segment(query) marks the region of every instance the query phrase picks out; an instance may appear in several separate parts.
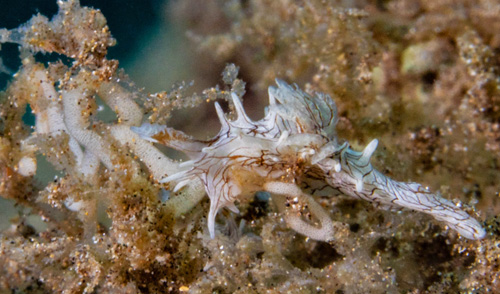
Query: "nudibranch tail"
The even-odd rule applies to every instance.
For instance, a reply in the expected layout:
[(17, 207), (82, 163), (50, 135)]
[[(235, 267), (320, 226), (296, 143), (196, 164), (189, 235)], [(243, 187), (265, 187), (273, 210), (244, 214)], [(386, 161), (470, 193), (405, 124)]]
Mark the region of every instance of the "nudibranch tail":
[(391, 179), (374, 169), (370, 162), (370, 158), (377, 147), (377, 140), (372, 140), (361, 153), (351, 149), (346, 145), (342, 151), (331, 155), (329, 160), (336, 159), (340, 161), (341, 168), (332, 173), (330, 160), (319, 161), (318, 166), (324, 170), (327, 175), (326, 180), (331, 186), (338, 189), (345, 194), (372, 202), (377, 206), (393, 209), (404, 208), (426, 213), (443, 222), (466, 238), (471, 239), (483, 239), (486, 233), (478, 221), (457, 207), (454, 203), (443, 198), (422, 187), (420, 184), (399, 182)]
[(445, 223), (451, 228), (458, 232), (462, 236), (469, 239), (481, 239), (485, 237), (486, 233), (479, 222), (463, 211), (454, 203), (441, 197), (437, 194), (433, 193), (416, 183), (410, 183), (398, 182), (388, 178), (378, 172), (374, 172), (374, 177), (375, 181), (371, 183), (376, 189), (372, 197), (378, 198), (380, 202), (383, 198), (383, 202), (409, 209), (426, 213), (432, 216), (436, 219)]

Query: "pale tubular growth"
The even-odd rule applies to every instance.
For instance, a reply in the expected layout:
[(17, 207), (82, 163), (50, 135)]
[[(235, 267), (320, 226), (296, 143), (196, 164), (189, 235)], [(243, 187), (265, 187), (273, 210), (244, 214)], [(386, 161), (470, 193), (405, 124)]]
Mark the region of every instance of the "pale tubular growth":
[[(178, 164), (170, 159), (162, 153), (149, 142), (141, 139), (139, 135), (134, 132), (127, 125), (117, 125), (112, 127), (110, 131), (112, 136), (121, 144), (129, 147), (133, 153), (137, 155), (143, 163), (147, 166), (155, 180), (158, 181), (164, 178), (168, 175), (173, 174), (179, 169)], [(196, 179), (189, 183), (187, 188), (181, 191), (172, 191), (178, 195), (169, 199), (165, 204), (174, 213), (174, 217), (184, 214), (191, 210), (204, 196), (205, 191), (200, 180)]]
[[(106, 138), (102, 137), (94, 131), (89, 128), (90, 123), (87, 117), (81, 114), (86, 111), (83, 101), (87, 99), (94, 99), (92, 90), (84, 90), (80, 87), (75, 87), (70, 90), (64, 90), (61, 92), (62, 102), (62, 110), (63, 114), (59, 120), (64, 120), (60, 128), (70, 134), (70, 149), (76, 153), (77, 162), (81, 162), (82, 169), (85, 174), (96, 174), (100, 161), (109, 169), (116, 168), (112, 160), (113, 154), (109, 147), (111, 145)], [(140, 108), (133, 100), (130, 93), (121, 87), (115, 80), (100, 85), (96, 92), (106, 104), (112, 108), (119, 116), (119, 124), (115, 125), (109, 126), (110, 132), (115, 139), (124, 145), (129, 144), (133, 151), (143, 160), (157, 178), (162, 178), (176, 169), (176, 165), (169, 159), (155, 148), (146, 142), (142, 141), (135, 133), (130, 130), (129, 126), (140, 122), (142, 118), (142, 112)], [(83, 145), (85, 148), (85, 154), (77, 154), (82, 152), (79, 144)], [(77, 75), (73, 79), (77, 82), (81, 77)]]
[[(374, 140), (361, 152), (352, 151), (347, 143), (338, 144), (335, 132), (338, 111), (331, 96), (321, 94), (311, 95), (278, 80), (278, 88), (269, 87), (269, 105), (264, 118), (254, 122), (246, 115), (239, 97), (233, 93), (232, 97), (237, 115), (237, 120), (229, 121), (217, 103), (215, 107), (222, 126), (216, 137), (207, 141), (198, 141), (181, 132), (164, 126), (144, 124), (140, 127), (131, 128), (144, 139), (156, 143), (161, 143), (186, 153), (192, 159), (179, 165), (179, 171), (164, 178), (159, 182), (175, 182), (175, 191), (181, 190), (184, 185), (195, 179), (201, 180), (210, 199), (210, 209), (207, 222), (211, 238), (215, 237), (215, 216), (220, 208), (225, 207), (234, 212), (238, 211), (234, 204), (235, 200), (263, 189), (274, 194), (273, 198), (289, 226), (298, 232), (316, 240), (329, 241), (333, 239), (335, 228), (340, 228), (337, 223), (332, 222), (320, 206), (295, 184), (302, 181), (316, 183), (312, 190), (320, 189), (326, 184), (348, 195), (373, 202), (380, 207), (400, 207), (425, 212), (444, 222), (468, 239), (484, 238), (485, 232), (477, 221), (448, 201), (422, 188), (418, 184), (396, 182), (382, 175), (371, 166), (370, 159), (379, 141)], [(296, 197), (300, 202), (307, 203), (309, 211), (319, 223), (319, 227), (303, 220), (300, 212), (285, 207), (286, 197)], [(323, 179), (323, 183), (317, 184), (318, 177)], [(318, 176), (318, 168), (323, 174)]]
[[(110, 148), (111, 144), (107, 138), (101, 136), (89, 128), (90, 120), (84, 115), (86, 103), (79, 103), (87, 99), (94, 99), (93, 95), (98, 94), (105, 103), (116, 112), (119, 118), (119, 124), (108, 126), (111, 136), (121, 144), (129, 147), (146, 165), (155, 179), (159, 180), (178, 171), (178, 164), (167, 157), (150, 143), (140, 139), (138, 135), (131, 130), (129, 126), (140, 123), (142, 119), (142, 110), (133, 100), (132, 94), (121, 86), (118, 81), (114, 80), (101, 84), (97, 90), (84, 90), (80, 87), (74, 87), (70, 90), (62, 90), (60, 95), (63, 99), (59, 99), (59, 95), (54, 88), (53, 83), (48, 77), (45, 70), (40, 70), (35, 73), (36, 81), (40, 80), (40, 87), (44, 95), (48, 99), (49, 107), (36, 113), (38, 133), (58, 134), (62, 132), (68, 133), (70, 137), (69, 146), (75, 157), (80, 171), (86, 176), (96, 175), (100, 162), (110, 169), (114, 169), (115, 165), (112, 160), (113, 152)], [(204, 196), (200, 188), (201, 184), (198, 180), (197, 182), (190, 183), (189, 189), (183, 193), (182, 197), (175, 197), (167, 201), (167, 206), (171, 207), (175, 217), (190, 210)], [(77, 74), (73, 79), (77, 81), (82, 77)], [(85, 152), (81, 150), (80, 144), (85, 147)]]
[(90, 123), (86, 117), (81, 114), (86, 111), (83, 107), (84, 103), (80, 103), (81, 100), (90, 99), (87, 95), (84, 90), (80, 88), (77, 88), (72, 90), (63, 90), (61, 94), (62, 96), (64, 116), (64, 121), (70, 135), (75, 138), (78, 142), (86, 148), (86, 150), (91, 150), (92, 155), (97, 157), (108, 169), (113, 169), (114, 165), (111, 158), (112, 154), (108, 147), (109, 145), (103, 138), (93, 131), (89, 130), (88, 129)]
[[(276, 182), (268, 182), (263, 185), (263, 189), (268, 192), (272, 193), (272, 197), (280, 212), (283, 216), (288, 226), (297, 232), (315, 240), (328, 242), (334, 240), (335, 235), (334, 224), (328, 215), (316, 201), (309, 195), (303, 192), (296, 184), (292, 183)], [(316, 226), (302, 219), (302, 212), (294, 209), (293, 205), (287, 206), (285, 205), (287, 201), (286, 197), (293, 199), (293, 201), (304, 203), (315, 217), (317, 217), (319, 222), (319, 226)]]
[(117, 125), (110, 127), (110, 132), (114, 139), (118, 141), (120, 144), (128, 146), (132, 151), (135, 154), (144, 162), (146, 166), (151, 172), (154, 179), (158, 180), (164, 177), (174, 170), (176, 165), (167, 157), (148, 142), (141, 140), (139, 136), (130, 130), (130, 127), (123, 125)]
[[(146, 140), (142, 140), (140, 135), (134, 131), (139, 128), (129, 127), (140, 123), (143, 115), (141, 109), (133, 100), (131, 93), (124, 89), (115, 82), (109, 82), (101, 85), (97, 92), (104, 102), (114, 110), (118, 114), (120, 123), (121, 124), (110, 126), (110, 132), (114, 139), (118, 141), (121, 145), (128, 146), (131, 150), (146, 166), (155, 180), (158, 181), (172, 174), (179, 170), (179, 164), (166, 156)], [(203, 184), (197, 179), (194, 181), (190, 182), (187, 188), (182, 191), (172, 191), (178, 195), (169, 199), (165, 204), (173, 213), (173, 217), (177, 217), (188, 212), (201, 200), (204, 195)], [(151, 130), (142, 130), (149, 133), (159, 131), (153, 125)], [(160, 130), (165, 129), (160, 126)]]
[(118, 82), (113, 81), (113, 82), (103, 82), (97, 90), (97, 93), (110, 108), (116, 112), (119, 118), (119, 124), (131, 126), (135, 125), (140, 124), (143, 116), (141, 108), (133, 101), (132, 93), (129, 92), (119, 85)]
[[(84, 101), (94, 99), (95, 93), (118, 114), (119, 124), (108, 126), (112, 136), (123, 145), (129, 145), (132, 150), (148, 167), (157, 180), (161, 179), (178, 170), (177, 163), (171, 160), (149, 143), (139, 139), (138, 135), (130, 130), (129, 126), (140, 123), (143, 115), (141, 109), (133, 100), (132, 94), (121, 86), (117, 80), (102, 83), (96, 91), (89, 89), (84, 89), (80, 86), (74, 86), (69, 90), (56, 91), (53, 80), (48, 76), (47, 69), (40, 65), (25, 65), (33, 68), (31, 78), (41, 98), (30, 102), (35, 111), (36, 122), (35, 126), (36, 134), (45, 134), (54, 136), (66, 133), (69, 137), (69, 149), (76, 160), (76, 169), (88, 178), (96, 175), (101, 161), (109, 169), (116, 167), (112, 161), (113, 153), (110, 147), (112, 143), (105, 137), (101, 136), (91, 129), (89, 118), (83, 114), (86, 110)], [(24, 168), (29, 161), (25, 158), (19, 166), (21, 171), (28, 176), (33, 174), (32, 168)], [(75, 84), (86, 78), (84, 73), (76, 74), (72, 79)], [(86, 148), (83, 152), (81, 145)]]
[(170, 159), (149, 143), (142, 140), (134, 131), (129, 127), (140, 123), (143, 116), (141, 108), (133, 101), (131, 93), (121, 87), (118, 83), (113, 81), (104, 83), (98, 88), (97, 93), (106, 104), (117, 113), (119, 120), (119, 124), (110, 126), (110, 133), (120, 144), (128, 146), (146, 165), (151, 172), (154, 178), (158, 180), (174, 172), (177, 168), (177, 164)]
[[(99, 164), (98, 158), (89, 151), (83, 152), (77, 140), (69, 132), (65, 122), (65, 115), (59, 98), (59, 94), (54, 87), (54, 82), (47, 74), (47, 69), (41, 66), (34, 65), (34, 70), (31, 78), (34, 85), (37, 85), (41, 98), (30, 102), (35, 111), (35, 120), (36, 118), (35, 128), (36, 134), (45, 134), (55, 136), (66, 133), (70, 136), (68, 141), (69, 149), (75, 158), (77, 170), (86, 176), (94, 175)], [(33, 171), (31, 175), (35, 173)]]
[[(79, 1), (75, 0), (68, 1), (58, 1), (59, 11), (50, 21), (42, 15), (35, 16), (26, 23), (12, 30), (0, 29), (0, 43), (15, 43), (20, 45), (25, 52), (22, 57), (25, 70), (20, 71), (32, 75), (27, 79), (29, 87), (37, 88), (36, 93), (27, 99), (35, 111), (36, 119), (35, 133), (51, 136), (55, 136), (64, 132), (69, 135), (69, 149), (76, 162), (76, 170), (89, 179), (96, 175), (101, 160), (108, 168), (112, 168), (110, 144), (102, 137), (87, 128), (89, 124), (86, 117), (82, 115), (83, 110), (78, 104), (78, 99), (90, 99), (82, 88), (86, 88), (91, 95), (93, 81), (80, 79), (79, 75), (82, 71), (99, 68), (106, 68), (108, 73), (113, 69), (114, 62), (108, 62), (105, 58), (108, 47), (114, 44), (115, 40), (111, 37), (104, 18), (98, 11), (80, 7)], [(73, 69), (80, 65), (90, 66), (69, 79), (74, 81), (78, 80), (68, 88), (60, 84), (64, 90), (56, 91), (53, 78), (49, 76), (44, 66), (40, 64), (35, 64), (35, 59), (28, 54), (38, 52), (55, 52), (74, 59)], [(28, 175), (33, 173), (32, 169), (27, 171)], [(85, 146), (85, 151), (82, 150), (81, 145)]]
[[(89, 119), (84, 115), (86, 103), (80, 103), (87, 99), (94, 99), (93, 95), (98, 94), (105, 103), (116, 112), (119, 118), (119, 124), (108, 126), (111, 136), (121, 144), (129, 147), (146, 165), (155, 179), (159, 180), (168, 175), (175, 173), (178, 169), (178, 164), (167, 157), (150, 143), (140, 139), (138, 135), (131, 130), (129, 126), (140, 123), (142, 119), (142, 110), (133, 100), (132, 94), (121, 86), (117, 80), (102, 83), (97, 90), (84, 90), (80, 87), (74, 87), (70, 90), (62, 90), (60, 94), (54, 88), (54, 82), (49, 79), (44, 68), (36, 71), (34, 76), (36, 81), (40, 81), (40, 89), (49, 106), (45, 108), (41, 107), (36, 114), (37, 124), (37, 133), (57, 135), (62, 132), (69, 133), (69, 146), (76, 159), (78, 170), (87, 177), (95, 175), (101, 162), (109, 169), (115, 168), (113, 161), (113, 152), (110, 147), (111, 143), (108, 138), (99, 135), (89, 127), (90, 123)], [(190, 210), (203, 197), (199, 181), (191, 183), (189, 188), (182, 197), (176, 197), (169, 200), (167, 206), (171, 207), (175, 217)], [(76, 75), (72, 80), (77, 81), (83, 77)], [(82, 151), (80, 144), (86, 148)]]

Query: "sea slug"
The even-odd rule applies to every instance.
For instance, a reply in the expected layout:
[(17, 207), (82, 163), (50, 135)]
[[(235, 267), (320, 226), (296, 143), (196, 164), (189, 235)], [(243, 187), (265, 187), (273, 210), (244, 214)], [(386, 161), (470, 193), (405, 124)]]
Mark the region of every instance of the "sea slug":
[[(392, 180), (373, 168), (369, 161), (377, 146), (378, 140), (371, 141), (362, 152), (353, 151), (347, 142), (339, 143), (335, 130), (338, 117), (335, 102), (330, 96), (319, 93), (310, 95), (277, 79), (277, 87), (269, 87), (269, 105), (264, 118), (254, 122), (246, 115), (239, 97), (233, 93), (232, 98), (237, 114), (237, 120), (229, 120), (218, 103), (214, 104), (222, 127), (215, 137), (207, 141), (196, 140), (180, 131), (165, 126), (146, 124), (131, 129), (144, 139), (169, 146), (185, 153), (191, 159), (180, 165), (181, 170), (164, 178), (160, 182), (176, 184), (172, 190), (177, 191), (197, 177), (201, 180), (210, 199), (210, 210), (208, 216), (208, 226), (211, 237), (215, 237), (215, 216), (223, 206), (234, 212), (239, 212), (234, 201), (259, 191), (268, 191), (273, 197), (279, 210), (284, 214), (288, 225), (300, 233), (317, 240), (330, 241), (334, 234), (334, 225), (319, 204), (308, 194), (326, 186), (335, 191), (360, 199), (366, 200), (381, 208), (392, 209), (404, 208), (427, 213), (446, 224), (467, 239), (482, 239), (486, 234), (480, 223), (454, 204), (416, 183), (406, 183)], [(305, 218), (305, 209), (312, 216)]]

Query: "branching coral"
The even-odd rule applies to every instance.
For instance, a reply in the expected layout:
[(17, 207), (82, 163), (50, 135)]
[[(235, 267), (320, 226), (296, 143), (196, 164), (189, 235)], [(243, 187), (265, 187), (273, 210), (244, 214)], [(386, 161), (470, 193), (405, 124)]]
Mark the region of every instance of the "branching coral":
[[(194, 184), (182, 202), (172, 194), (172, 201), (159, 206), (160, 187), (151, 182), (129, 150), (139, 155), (146, 168), (151, 170), (152, 178), (159, 179), (177, 170), (177, 164), (129, 130), (129, 126), (140, 123), (144, 112), (133, 98), (139, 93), (124, 75), (116, 72), (117, 62), (106, 58), (107, 47), (114, 44), (101, 12), (93, 9), (81, 7), (77, 1), (60, 1), (58, 14), (50, 21), (42, 16), (37, 16), (17, 29), (1, 32), (1, 41), (20, 43), (24, 63), (2, 99), (1, 118), (1, 195), (31, 208), (49, 223), (49, 230), (36, 236), (18, 235), (21, 231), (16, 229), (3, 235), (0, 258), (2, 269), (0, 285), (2, 289), (22, 290), (38, 281), (46, 291), (75, 291), (92, 292), (98, 287), (104, 291), (107, 287), (129, 291), (137, 291), (145, 286), (136, 282), (139, 276), (146, 280), (150, 268), (172, 262), (170, 255), (176, 252), (179, 244), (169, 238), (175, 222), (173, 218), (193, 207), (182, 208), (186, 200), (204, 195)], [(37, 154), (42, 155), (63, 174), (45, 187), (41, 187), (33, 177), (37, 172)], [(73, 59), (73, 64), (69, 68), (58, 61), (45, 66), (35, 60), (34, 52), (58, 52)], [(117, 122), (105, 123), (95, 118), (99, 110), (97, 97), (117, 114)], [(170, 282), (150, 284), (149, 289), (157, 291), (178, 289), (183, 279), (173, 279), (178, 274), (172, 273)], [(35, 127), (32, 133), (21, 119), (27, 104), (35, 115)], [(174, 263), (177, 270), (194, 265), (189, 256), (180, 254)], [(98, 215), (103, 206), (111, 220), (111, 226), (98, 224), (107, 220)], [(169, 254), (155, 252), (166, 250), (167, 246), (172, 248)], [(34, 256), (48, 256), (50, 263)], [(22, 218), (18, 227), (26, 227)], [(124, 278), (125, 272), (130, 276), (132, 280)], [(59, 274), (66, 270), (68, 274)]]

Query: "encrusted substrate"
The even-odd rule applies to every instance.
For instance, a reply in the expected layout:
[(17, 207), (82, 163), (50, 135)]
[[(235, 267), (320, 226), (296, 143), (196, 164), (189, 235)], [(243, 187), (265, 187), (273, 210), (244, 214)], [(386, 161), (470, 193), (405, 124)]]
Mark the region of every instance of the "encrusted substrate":
[[(215, 239), (211, 239), (207, 227), (208, 198), (199, 180), (174, 193), (161, 179), (182, 169), (179, 164), (129, 129), (144, 122), (167, 124), (171, 113), (179, 108), (198, 114), (191, 108), (216, 99), (227, 101), (229, 110), (235, 110), (229, 96), (232, 92), (241, 97), (246, 89), (234, 65), (227, 66), (220, 84), (199, 94), (189, 94), (189, 84), (179, 84), (171, 90), (151, 95), (137, 89), (125, 74), (118, 70), (118, 61), (106, 59), (107, 49), (115, 43), (100, 11), (80, 6), (77, 0), (58, 1), (60, 12), (51, 20), (39, 15), (15, 30), (0, 30), (0, 43), (19, 43), (23, 65), (0, 97), (0, 195), (26, 208), (0, 236), (0, 292), (23, 293), (180, 293), (474, 293), (493, 292), (500, 287), (500, 207), (498, 203), (500, 150), (499, 63), (500, 4), (494, 1), (330, 1), (178, 1), (170, 7), (178, 23), (185, 22), (195, 45), (211, 54), (212, 63), (236, 62), (250, 87), (245, 103), (255, 104), (277, 77), (303, 86), (309, 92), (315, 91), (332, 94), (339, 110), (338, 134), (358, 150), (376, 137), (381, 142), (371, 161), (382, 173), (402, 181), (415, 181), (441, 191), (444, 198), (457, 199), (455, 204), (483, 222), (487, 237), (478, 241), (467, 240), (422, 213), (381, 211), (366, 203), (342, 196), (314, 198), (334, 221), (345, 223), (330, 243), (311, 240), (288, 228), (280, 209), (261, 192), (238, 204), (240, 215), (221, 210), (217, 218)], [(41, 159), (48, 161), (61, 174), (45, 186), (35, 179)], [(36, 52), (53, 52), (69, 57), (74, 63), (52, 62), (44, 65), (35, 58)], [(29, 214), (41, 216), (48, 228), (36, 230), (26, 222)], [(103, 103), (115, 113), (116, 119), (103, 121), (98, 118)], [(27, 105), (34, 111), (35, 123), (31, 130), (23, 121)]]

